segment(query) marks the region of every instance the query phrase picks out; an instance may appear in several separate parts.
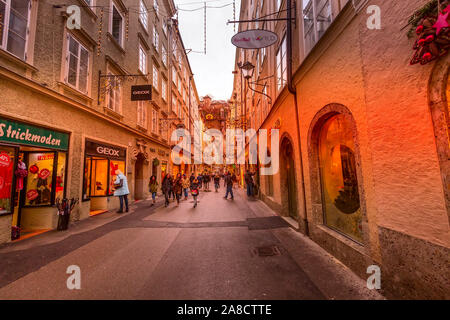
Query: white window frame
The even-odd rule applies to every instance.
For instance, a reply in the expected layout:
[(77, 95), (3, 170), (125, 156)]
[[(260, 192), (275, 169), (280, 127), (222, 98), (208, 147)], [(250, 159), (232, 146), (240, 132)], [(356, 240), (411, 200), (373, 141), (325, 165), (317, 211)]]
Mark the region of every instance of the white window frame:
[(140, 44), (139, 45), (139, 69), (143, 74), (147, 74), (148, 72), (148, 55), (144, 47)]
[(158, 0), (154, 0), (153, 3), (153, 7), (155, 11), (155, 13), (158, 17), (159, 15), (159, 5), (157, 1)]
[(153, 77), (152, 82), (154, 89), (156, 89), (158, 92), (159, 86), (159, 72), (158, 68), (154, 65), (153, 66), (153, 74), (152, 72)]
[[(332, 8), (332, 4), (331, 0), (303, 0), (307, 5), (302, 9), (303, 31), (303, 38), (305, 55), (307, 55), (315, 46), (320, 39), (326, 32), (333, 21), (334, 20)], [(328, 9), (330, 14), (328, 23), (323, 30), (321, 35), (318, 26), (318, 18), (321, 10)], [(312, 13), (312, 24), (310, 28), (306, 29), (305, 10), (308, 7), (308, 12)], [(323, 1), (323, 5), (321, 8), (317, 8), (317, 1)], [(309, 36), (309, 38), (306, 37)]]
[(162, 58), (162, 62), (167, 68), (167, 61), (168, 57), (167, 50), (163, 44), (161, 44)]
[[(13, 55), (21, 60), (26, 61), (28, 60), (27, 51), (29, 43), (30, 23), (32, 4), (31, 0), (28, 3), (27, 22), (25, 34), (25, 40), (23, 57), (15, 55), (15, 54), (8, 50), (8, 37), (10, 30), (10, 25), (11, 9), (12, 11), (11, 4), (11, 0), (0, 0), (0, 2), (5, 5), (5, 9), (4, 24), (1, 31), (3, 32), (2, 37), (2, 43), (0, 43), (0, 49), (4, 50)], [(16, 34), (13, 30), (11, 32)]]
[[(66, 53), (64, 75), (64, 80), (65, 84), (71, 87), (84, 94), (88, 95), (90, 91), (90, 72), (91, 52), (79, 41), (73, 36), (71, 34), (67, 34), (66, 39)], [(78, 59), (77, 65), (76, 76), (76, 85), (69, 83), (69, 69), (71, 52), (70, 51), (70, 41), (71, 39), (78, 44), (78, 54), (76, 58)], [(86, 83), (86, 90), (84, 91), (79, 88), (80, 82), (80, 77), (81, 57), (81, 53), (84, 49), (88, 54), (87, 68)]]
[[(286, 51), (286, 36), (283, 36), (282, 40), (278, 49), (276, 53), (276, 87), (278, 92), (279, 92), (283, 89), (286, 84), (287, 80), (287, 60)], [(279, 74), (279, 66), (281, 71)]]
[(159, 34), (156, 28), (156, 26), (153, 26), (153, 45), (157, 52), (159, 52)]
[[(121, 84), (117, 87), (114, 87), (112, 90), (111, 87), (108, 91), (107, 98), (107, 103), (106, 107), (110, 110), (119, 114), (122, 114), (122, 102), (123, 94), (122, 96), (123, 90), (122, 91), (123, 88)], [(111, 107), (111, 91), (114, 95), (114, 107)], [(111, 76), (116, 74), (111, 71), (107, 70), (107, 75)], [(108, 81), (116, 81), (113, 77), (109, 78), (108, 77)], [(117, 99), (116, 95), (119, 95), (118, 104), (119, 105), (116, 105)], [(113, 79), (115, 80), (110, 80)]]
[(162, 28), (163, 32), (167, 37), (167, 23), (166, 19), (164, 19), (162, 24)]
[(164, 101), (167, 101), (167, 81), (164, 79), (162, 79), (161, 84), (161, 96)]
[(138, 101), (137, 104), (137, 122), (138, 126), (143, 127), (141, 128), (147, 129), (148, 125), (147, 110), (147, 105), (146, 101)]
[(149, 21), (148, 9), (146, 4), (145, 4), (144, 0), (140, 0), (139, 9), (139, 20), (146, 31), (148, 31)]
[[(111, 5), (109, 29), (110, 35), (111, 33), (112, 38), (116, 40), (123, 49), (124, 46), (124, 41), (125, 23), (125, 19), (119, 8), (115, 3), (114, 1), (111, 1)], [(121, 32), (119, 41), (114, 37), (113, 32), (113, 15), (114, 9), (117, 11), (121, 18), (122, 19)]]
[(152, 125), (151, 129), (152, 133), (157, 134), (158, 134), (158, 111), (154, 108), (152, 108)]

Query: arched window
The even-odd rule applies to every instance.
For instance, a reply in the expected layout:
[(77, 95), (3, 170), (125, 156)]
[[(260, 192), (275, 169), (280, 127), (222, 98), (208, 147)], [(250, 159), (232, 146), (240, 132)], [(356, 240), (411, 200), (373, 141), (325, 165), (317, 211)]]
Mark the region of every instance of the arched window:
[(359, 242), (363, 242), (362, 229), (362, 217), (355, 156), (355, 145), (353, 135), (353, 127), (350, 119), (342, 114), (335, 114), (324, 122), (320, 130), (318, 142), (318, 150), (322, 196), (322, 204), (324, 216), (324, 223), (329, 227)]

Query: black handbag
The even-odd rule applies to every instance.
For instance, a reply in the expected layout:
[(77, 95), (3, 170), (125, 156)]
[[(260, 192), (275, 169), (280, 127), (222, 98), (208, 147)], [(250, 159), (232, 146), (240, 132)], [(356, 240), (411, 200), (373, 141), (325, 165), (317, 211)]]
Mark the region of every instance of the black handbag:
[(123, 186), (123, 179), (120, 179), (120, 180), (119, 184), (114, 184), (114, 187), (116, 190), (122, 188)]

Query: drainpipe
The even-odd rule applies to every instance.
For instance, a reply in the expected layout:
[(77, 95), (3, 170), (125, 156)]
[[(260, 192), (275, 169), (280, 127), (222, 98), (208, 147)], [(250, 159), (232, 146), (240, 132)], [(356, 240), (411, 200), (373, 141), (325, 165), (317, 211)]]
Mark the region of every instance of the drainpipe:
[(286, 33), (287, 49), (287, 76), (288, 88), (289, 92), (293, 95), (294, 99), (294, 104), (296, 117), (297, 137), (299, 153), (300, 170), (301, 178), (301, 182), (303, 201), (304, 224), (305, 228), (305, 235), (309, 236), (309, 229), (307, 216), (306, 199), (303, 164), (302, 157), (302, 151), (300, 130), (299, 119), (299, 115), (297, 99), (297, 93), (296, 89), (293, 85), (292, 72), (292, 7), (291, 0), (287, 0), (287, 29)]

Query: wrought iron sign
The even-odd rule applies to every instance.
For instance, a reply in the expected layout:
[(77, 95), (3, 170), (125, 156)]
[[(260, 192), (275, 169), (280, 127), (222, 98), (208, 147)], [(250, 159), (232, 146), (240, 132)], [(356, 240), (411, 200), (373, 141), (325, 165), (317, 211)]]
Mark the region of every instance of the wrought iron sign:
[(98, 106), (102, 102), (109, 92), (118, 88), (123, 88), (124, 84), (128, 81), (129, 82), (134, 82), (138, 80), (136, 79), (142, 78), (147, 79), (148, 75), (138, 74), (128, 74), (116, 75), (106, 74), (108, 75), (103, 74), (99, 70), (98, 87)]

